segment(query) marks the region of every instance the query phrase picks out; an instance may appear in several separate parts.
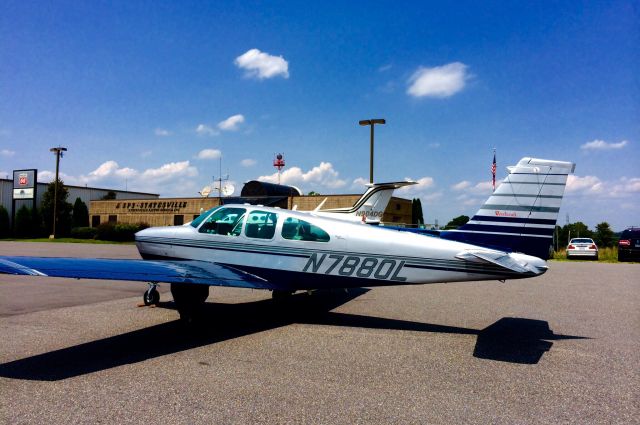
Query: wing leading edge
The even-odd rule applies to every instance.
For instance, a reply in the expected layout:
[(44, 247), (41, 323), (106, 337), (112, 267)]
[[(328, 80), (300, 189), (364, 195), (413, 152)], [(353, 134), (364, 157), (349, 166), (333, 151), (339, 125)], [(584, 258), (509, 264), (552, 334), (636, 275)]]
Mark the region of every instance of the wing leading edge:
[(183, 283), (271, 290), (284, 289), (279, 286), (257, 276), (232, 267), (216, 263), (192, 260), (165, 260), (161, 261), (112, 259), (24, 257), (0, 257), (0, 273), (6, 274), (57, 277), (83, 279), (96, 279), (175, 283)]

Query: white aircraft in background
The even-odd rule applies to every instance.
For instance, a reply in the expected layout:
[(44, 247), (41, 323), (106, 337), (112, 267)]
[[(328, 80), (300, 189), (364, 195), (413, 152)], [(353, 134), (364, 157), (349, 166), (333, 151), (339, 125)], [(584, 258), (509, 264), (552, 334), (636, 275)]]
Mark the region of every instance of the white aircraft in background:
[(339, 218), (350, 221), (358, 221), (370, 224), (379, 224), (382, 218), (395, 189), (416, 184), (418, 182), (408, 181), (397, 182), (366, 184), (369, 188), (362, 196), (352, 207), (328, 209), (323, 210), (321, 209), (328, 198), (325, 198), (313, 211), (316, 216), (321, 216)]
[(144, 260), (17, 257), (0, 257), (0, 273), (61, 277), (145, 281), (151, 284), (145, 295), (145, 303), (157, 303), (160, 297), (155, 285), (161, 282), (169, 283), (176, 306), (182, 318), (191, 318), (208, 297), (210, 285), (270, 290), (277, 299), (299, 290), (406, 285), (496, 279), (500, 280), (533, 277), (543, 274), (547, 269), (546, 260), (530, 254), (529, 246), (537, 253), (543, 244), (549, 248), (568, 174), (574, 172), (575, 164), (568, 162), (524, 158), (516, 166), (509, 168), (509, 175), (467, 225), (440, 238), (427, 236), (341, 219), (337, 213), (313, 211), (305, 212), (251, 205), (223, 205), (205, 212), (190, 223), (182, 226), (148, 228), (136, 233), (136, 245)]

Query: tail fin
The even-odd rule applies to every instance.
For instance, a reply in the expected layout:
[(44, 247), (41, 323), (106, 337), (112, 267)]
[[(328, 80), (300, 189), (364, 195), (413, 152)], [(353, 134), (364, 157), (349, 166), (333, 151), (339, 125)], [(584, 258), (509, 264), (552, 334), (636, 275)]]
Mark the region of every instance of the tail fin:
[(523, 158), (514, 166), (508, 167), (509, 174), (469, 222), (458, 229), (441, 232), (441, 238), (459, 241), (481, 246), (515, 252), (520, 252), (545, 259), (549, 257), (556, 223), (568, 175), (575, 171), (575, 164), (570, 162), (547, 160), (531, 158)]
[(353, 206), (349, 208), (341, 208), (321, 210), (320, 213), (338, 213), (348, 215), (371, 224), (379, 224), (386, 208), (392, 196), (395, 189), (415, 184), (417, 182), (407, 181), (402, 182), (380, 183), (368, 184), (369, 188)]

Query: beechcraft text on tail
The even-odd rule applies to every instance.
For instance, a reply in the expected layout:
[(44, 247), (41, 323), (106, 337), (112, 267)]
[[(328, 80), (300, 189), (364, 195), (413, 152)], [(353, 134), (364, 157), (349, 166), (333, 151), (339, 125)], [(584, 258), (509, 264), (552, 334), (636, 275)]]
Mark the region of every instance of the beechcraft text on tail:
[(168, 282), (176, 305), (182, 317), (189, 317), (207, 298), (210, 286), (225, 286), (269, 290), (279, 297), (301, 290), (426, 284), (442, 282), (519, 279), (541, 275), (548, 269), (545, 260), (527, 253), (526, 246), (541, 250), (537, 240), (547, 236), (548, 226), (554, 226), (567, 177), (574, 167), (573, 163), (525, 158), (514, 167), (505, 181), (483, 206), (469, 224), (483, 227), (463, 227), (452, 237), (432, 237), (341, 219), (337, 213), (316, 211), (306, 212), (250, 205), (223, 205), (205, 212), (190, 223), (181, 226), (149, 228), (136, 233), (136, 244), (143, 260), (18, 257), (0, 257), (0, 272), (38, 276), (146, 281), (152, 285), (145, 295), (145, 302), (156, 303), (159, 297), (155, 284)]

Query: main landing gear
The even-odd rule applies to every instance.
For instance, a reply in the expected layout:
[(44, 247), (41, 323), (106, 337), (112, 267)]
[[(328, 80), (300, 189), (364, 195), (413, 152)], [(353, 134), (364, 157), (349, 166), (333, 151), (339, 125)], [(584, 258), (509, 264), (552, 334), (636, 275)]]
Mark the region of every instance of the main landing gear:
[(209, 294), (209, 286), (201, 284), (191, 284), (184, 283), (180, 284), (171, 284), (171, 292), (178, 311), (180, 315), (180, 319), (187, 323), (191, 323), (196, 319), (202, 308)]
[(291, 297), (294, 293), (294, 291), (284, 290), (273, 290), (272, 293), (272, 299), (277, 302), (285, 301), (291, 299)]
[(143, 301), (146, 306), (153, 305), (157, 305), (160, 300), (160, 295), (157, 289), (157, 283), (149, 283), (149, 288), (145, 292), (143, 296)]

